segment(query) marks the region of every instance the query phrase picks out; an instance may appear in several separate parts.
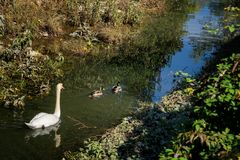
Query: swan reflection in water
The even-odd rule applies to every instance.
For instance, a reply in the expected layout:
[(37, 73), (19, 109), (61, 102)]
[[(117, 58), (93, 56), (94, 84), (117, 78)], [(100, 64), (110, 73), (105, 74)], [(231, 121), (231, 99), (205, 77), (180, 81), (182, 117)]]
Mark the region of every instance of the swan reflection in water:
[(39, 129), (32, 130), (26, 134), (25, 139), (27, 143), (30, 139), (31, 138), (36, 138), (37, 136), (41, 136), (50, 134), (53, 130), (54, 134), (54, 139), (53, 139), (55, 142), (55, 147), (58, 148), (60, 146), (61, 142), (61, 135), (57, 133), (58, 130), (60, 126), (60, 122), (52, 126), (47, 127), (43, 129), (39, 128)]

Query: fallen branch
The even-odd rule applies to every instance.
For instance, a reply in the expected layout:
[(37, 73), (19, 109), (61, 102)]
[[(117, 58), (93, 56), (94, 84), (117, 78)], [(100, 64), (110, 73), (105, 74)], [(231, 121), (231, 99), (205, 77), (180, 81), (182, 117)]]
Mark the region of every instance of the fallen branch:
[(79, 125), (81, 126), (77, 128), (79, 129), (88, 128), (97, 128), (95, 127), (90, 127), (83, 123), (79, 120), (70, 116), (67, 116), (69, 119), (75, 122), (77, 122), (72, 126), (79, 126)]
[(239, 61), (235, 62), (235, 63), (232, 69), (232, 73), (234, 73), (240, 61)]

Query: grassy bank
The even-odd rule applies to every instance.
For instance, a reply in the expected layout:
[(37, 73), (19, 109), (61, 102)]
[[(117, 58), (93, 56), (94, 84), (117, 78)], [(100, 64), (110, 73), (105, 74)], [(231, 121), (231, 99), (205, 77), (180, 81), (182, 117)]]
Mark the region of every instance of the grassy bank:
[(19, 0), (17, 1), (0, 1), (0, 36), (3, 40), (12, 38), (26, 30), (30, 30), (35, 39), (45, 39), (46, 41), (50, 41), (58, 39), (58, 43), (60, 46), (57, 51), (63, 50), (77, 55), (89, 53), (94, 47), (102, 44), (120, 44), (131, 39), (134, 35), (138, 34), (138, 29), (148, 20), (150, 16), (155, 15), (163, 14), (174, 8), (173, 6), (178, 6), (179, 10), (185, 9), (187, 5), (191, 6), (191, 3), (184, 0), (179, 1), (153, 0), (142, 0), (138, 1), (132, 0), (126, 0), (122, 1), (118, 0), (85, 0), (87, 1), (79, 0), (65, 0), (61, 1), (55, 0), (50, 2), (42, 0), (27, 1)]
[[(13, 36), (27, 29), (31, 31), (36, 37), (47, 37), (58, 36), (71, 33), (71, 31), (76, 30), (72, 35), (73, 37), (92, 38), (98, 34), (99, 38), (110, 29), (113, 28), (113, 30), (119, 29), (118, 31), (122, 30), (121, 26), (133, 26), (142, 23), (143, 14), (152, 13), (159, 13), (164, 11), (167, 3), (163, 0), (159, 1), (153, 0), (149, 1), (143, 0), (139, 1), (127, 0), (122, 1), (114, 0), (89, 0), (85, 1), (69, 0), (57, 1), (59, 0), (49, 1), (40, 0), (28, 1), (19, 0), (17, 1), (0, 1), (0, 11), (1, 19), (5, 26), (1, 28), (1, 35), (8, 35)], [(104, 41), (105, 37), (102, 37)]]

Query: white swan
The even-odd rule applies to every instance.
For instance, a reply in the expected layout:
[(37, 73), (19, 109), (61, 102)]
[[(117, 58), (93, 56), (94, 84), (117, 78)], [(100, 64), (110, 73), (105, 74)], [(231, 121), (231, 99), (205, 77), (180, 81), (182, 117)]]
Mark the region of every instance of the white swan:
[(56, 89), (56, 101), (55, 112), (52, 114), (44, 113), (42, 112), (36, 115), (29, 123), (25, 123), (28, 127), (32, 129), (43, 128), (51, 126), (57, 124), (60, 120), (60, 93), (62, 89), (64, 89), (63, 85), (62, 83), (58, 83)]

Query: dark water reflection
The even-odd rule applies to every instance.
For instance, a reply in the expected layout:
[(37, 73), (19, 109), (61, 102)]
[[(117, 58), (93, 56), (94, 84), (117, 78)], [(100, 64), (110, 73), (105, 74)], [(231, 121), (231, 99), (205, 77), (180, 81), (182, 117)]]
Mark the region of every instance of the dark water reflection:
[[(222, 4), (214, 0), (214, 2), (205, 2), (196, 6), (191, 8), (191, 10), (198, 10), (190, 15), (188, 10), (184, 10), (172, 13), (163, 17), (155, 17), (149, 20), (148, 24), (142, 28), (140, 35), (133, 41), (124, 43), (114, 57), (99, 57), (95, 59), (85, 57), (81, 57), (73, 61), (73, 65), (66, 66), (66, 75), (63, 80), (65, 89), (61, 96), (61, 110), (62, 108), (61, 122), (59, 125), (44, 131), (32, 131), (28, 129), (23, 125), (25, 121), (29, 121), (34, 115), (40, 112), (52, 113), (54, 111), (55, 97), (55, 90), (47, 97), (37, 99), (27, 103), (27, 110), (22, 114), (17, 113), (13, 114), (0, 107), (0, 155), (1, 159), (58, 159), (64, 151), (71, 149), (76, 149), (87, 138), (101, 134), (107, 129), (118, 123), (123, 117), (128, 115), (136, 105), (137, 100), (157, 101), (174, 87), (173, 76), (176, 71), (182, 70), (191, 74), (197, 73), (204, 64), (207, 57), (209, 57), (215, 48), (214, 45), (219, 40), (218, 36), (211, 36), (202, 28), (205, 24), (211, 22), (211, 25), (217, 26), (222, 14)], [(100, 98), (92, 99), (87, 96), (92, 90), (102, 86), (105, 88), (104, 95)], [(123, 88), (123, 93), (115, 95), (111, 93), (111, 87), (119, 80)]]

